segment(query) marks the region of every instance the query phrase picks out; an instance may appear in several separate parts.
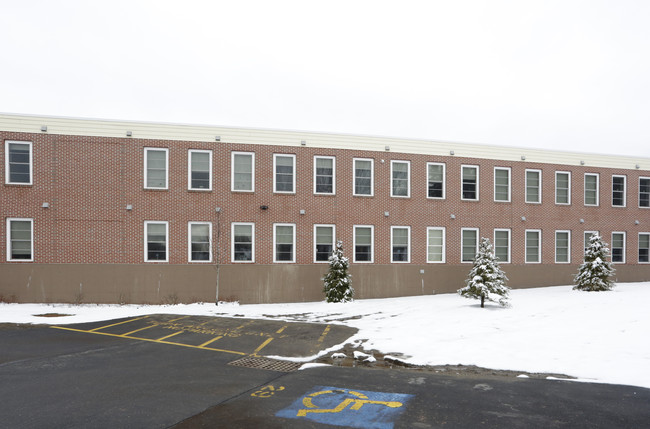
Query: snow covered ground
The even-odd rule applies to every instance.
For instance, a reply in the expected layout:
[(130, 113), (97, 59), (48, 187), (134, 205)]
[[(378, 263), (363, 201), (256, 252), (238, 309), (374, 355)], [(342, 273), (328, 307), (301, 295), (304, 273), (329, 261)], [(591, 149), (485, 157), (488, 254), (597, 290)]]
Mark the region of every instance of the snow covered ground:
[[(650, 388), (650, 288), (650, 282), (617, 284), (612, 292), (575, 292), (568, 286), (515, 290), (511, 292), (511, 306), (506, 308), (490, 303), (482, 310), (478, 301), (466, 299), (454, 294), (366, 300), (337, 304), (321, 302), (280, 304), (240, 305), (231, 303), (154, 306), (122, 305), (0, 304), (0, 323), (35, 323), (68, 324), (160, 313), (263, 318), (272, 317), (277, 320), (337, 323), (359, 328), (359, 332), (350, 340), (361, 342), (364, 350), (375, 349), (383, 353), (406, 356), (405, 362), (421, 365), (464, 364), (496, 369), (566, 374), (589, 381), (633, 385)], [(37, 317), (45, 313), (65, 313), (66, 317)]]

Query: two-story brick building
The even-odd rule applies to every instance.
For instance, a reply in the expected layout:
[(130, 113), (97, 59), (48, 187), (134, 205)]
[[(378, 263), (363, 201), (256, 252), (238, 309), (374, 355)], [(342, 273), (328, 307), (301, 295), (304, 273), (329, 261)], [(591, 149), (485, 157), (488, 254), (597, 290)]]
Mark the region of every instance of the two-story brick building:
[(0, 216), (5, 226), (0, 231), (0, 297), (21, 302), (106, 302), (151, 303), (184, 301), (238, 300), (243, 303), (308, 301), (323, 299), (321, 279), (336, 238), (341, 239), (349, 259), (357, 299), (451, 292), (462, 286), (481, 236), (491, 238), (512, 287), (571, 284), (589, 235), (598, 232), (610, 245), (618, 281), (650, 281), (650, 159), (417, 140), (303, 132), (43, 117), (0, 114), (1, 166)]

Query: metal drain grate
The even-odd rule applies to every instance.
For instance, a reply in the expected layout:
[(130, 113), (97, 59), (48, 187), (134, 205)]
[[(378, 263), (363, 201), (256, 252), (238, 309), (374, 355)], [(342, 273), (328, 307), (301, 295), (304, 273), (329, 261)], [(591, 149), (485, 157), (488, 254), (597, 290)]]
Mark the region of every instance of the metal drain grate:
[(283, 372), (292, 372), (297, 370), (303, 365), (300, 363), (277, 360), (260, 357), (247, 356), (231, 362), (228, 364), (238, 366), (252, 368), (269, 370)]

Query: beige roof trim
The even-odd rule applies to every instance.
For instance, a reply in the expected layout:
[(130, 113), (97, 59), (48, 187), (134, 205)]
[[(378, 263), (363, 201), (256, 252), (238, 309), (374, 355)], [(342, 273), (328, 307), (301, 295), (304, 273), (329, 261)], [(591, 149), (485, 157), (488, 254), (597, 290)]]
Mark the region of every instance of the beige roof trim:
[[(450, 156), (453, 150), (454, 156), (461, 157), (571, 165), (580, 165), (624, 169), (650, 169), (650, 158), (581, 153), (558, 151), (424, 140), (294, 131), (158, 123), (56, 117), (8, 114), (0, 114), (0, 130), (18, 132), (126, 138), (155, 139), (178, 141), (190, 141), (215, 142), (218, 135), (221, 142), (264, 145), (301, 146), (302, 141), (310, 147), (363, 150), (384, 152), (388, 150), (392, 152), (444, 156)], [(127, 132), (131, 132), (131, 137), (127, 137)], [(43, 132), (42, 127), (48, 127)]]

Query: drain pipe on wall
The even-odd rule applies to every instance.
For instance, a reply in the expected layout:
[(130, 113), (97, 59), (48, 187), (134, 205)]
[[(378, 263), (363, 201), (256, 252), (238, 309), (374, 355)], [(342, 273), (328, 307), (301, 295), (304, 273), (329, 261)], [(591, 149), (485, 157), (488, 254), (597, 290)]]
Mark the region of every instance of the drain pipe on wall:
[(220, 217), (222, 210), (220, 207), (216, 207), (217, 219), (217, 235), (215, 256), (216, 266), (216, 282), (215, 301), (215, 305), (218, 306), (219, 298), (218, 300), (219, 294), (219, 290), (220, 268), (220, 240), (221, 236)]

